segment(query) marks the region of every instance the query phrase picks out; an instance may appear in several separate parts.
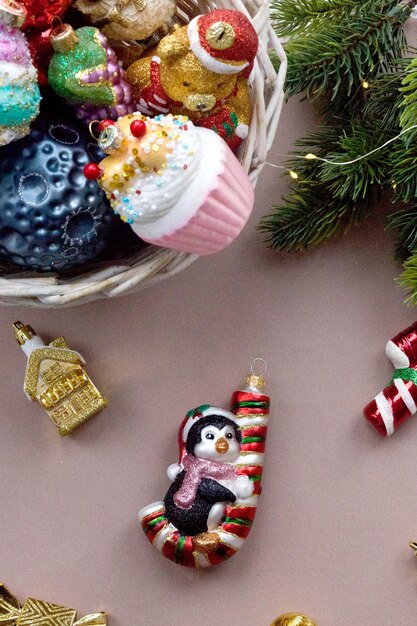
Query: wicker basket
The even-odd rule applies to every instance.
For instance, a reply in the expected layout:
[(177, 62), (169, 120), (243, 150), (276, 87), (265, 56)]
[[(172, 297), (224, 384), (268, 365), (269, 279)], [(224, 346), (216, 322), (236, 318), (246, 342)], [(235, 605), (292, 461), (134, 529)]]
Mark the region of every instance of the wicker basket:
[[(72, 306), (89, 302), (99, 298), (113, 297), (145, 288), (182, 270), (193, 262), (198, 256), (152, 246), (148, 246), (143, 250), (125, 260), (118, 259), (115, 264), (95, 271), (89, 270), (70, 279), (39, 275), (31, 277), (25, 274), (0, 279), (0, 302), (4, 304), (49, 307)], [(251, 92), (253, 110), (249, 134), (238, 156), (251, 181), (255, 185), (276, 132), (284, 97), (284, 84), (287, 65), (284, 51), (270, 24), (268, 0), (219, 0), (215, 2), (199, 0), (179, 0), (178, 5), (179, 18), (185, 22), (195, 15), (217, 8), (236, 9), (243, 12), (251, 18), (260, 40)], [(274, 50), (280, 61), (280, 67), (277, 75), (269, 58), (268, 50)]]

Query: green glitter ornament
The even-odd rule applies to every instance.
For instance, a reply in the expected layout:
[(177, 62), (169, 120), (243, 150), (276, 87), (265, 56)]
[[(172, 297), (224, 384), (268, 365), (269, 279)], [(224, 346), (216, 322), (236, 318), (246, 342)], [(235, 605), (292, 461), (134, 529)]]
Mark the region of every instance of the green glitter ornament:
[(73, 103), (96, 105), (101, 106), (114, 106), (120, 103), (120, 96), (123, 91), (123, 71), (118, 64), (113, 51), (109, 46), (107, 40), (96, 27), (83, 27), (74, 31), (71, 26), (64, 24), (51, 33), (51, 42), (55, 52), (49, 65), (48, 76), (50, 85), (58, 95)]

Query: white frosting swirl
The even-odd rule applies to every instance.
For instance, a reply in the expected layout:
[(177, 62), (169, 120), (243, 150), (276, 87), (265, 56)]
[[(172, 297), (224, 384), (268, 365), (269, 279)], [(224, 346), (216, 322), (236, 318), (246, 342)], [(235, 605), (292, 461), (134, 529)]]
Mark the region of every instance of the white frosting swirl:
[(152, 151), (166, 155), (161, 165), (152, 169), (141, 167), (133, 155), (126, 158), (126, 165), (134, 168), (134, 172), (121, 188), (113, 189), (110, 198), (113, 209), (120, 215), (122, 219), (130, 224), (143, 224), (152, 222), (168, 214), (171, 209), (177, 204), (197, 175), (201, 151), (201, 136), (197, 129), (189, 119), (183, 116), (161, 115), (147, 121), (148, 130), (146, 134), (140, 141), (141, 152), (149, 155)]

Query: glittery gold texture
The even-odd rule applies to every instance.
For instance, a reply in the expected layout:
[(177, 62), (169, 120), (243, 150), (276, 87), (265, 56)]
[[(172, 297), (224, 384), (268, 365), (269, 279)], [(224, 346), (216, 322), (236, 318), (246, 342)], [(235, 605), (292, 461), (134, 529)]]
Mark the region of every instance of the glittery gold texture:
[(26, 371), (24, 387), (26, 393), (33, 401), (37, 401), (46, 411), (57, 427), (59, 432), (63, 436), (69, 434), (80, 425), (99, 412), (108, 405), (108, 401), (98, 390), (82, 367), (83, 359), (79, 354), (69, 349), (64, 338), (59, 338), (48, 347), (35, 349), (29, 357)]
[(206, 39), (212, 48), (219, 50), (224, 50), (230, 48), (233, 44), (235, 40), (235, 33), (231, 25), (225, 22), (216, 22), (210, 26), (206, 33)]
[(22, 607), (18, 601), (4, 584), (0, 584), (0, 624), (7, 626), (107, 626), (107, 616), (104, 612), (92, 614), (84, 617), (76, 622), (76, 610), (57, 605), (33, 598), (26, 599)]
[(315, 622), (310, 618), (304, 615), (295, 613), (287, 613), (277, 618), (270, 626), (317, 626), (316, 622)]

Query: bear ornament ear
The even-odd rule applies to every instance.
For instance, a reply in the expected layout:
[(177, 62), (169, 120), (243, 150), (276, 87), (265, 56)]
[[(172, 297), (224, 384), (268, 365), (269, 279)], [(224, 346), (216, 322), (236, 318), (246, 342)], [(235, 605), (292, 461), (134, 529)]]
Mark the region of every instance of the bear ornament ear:
[(178, 58), (185, 56), (190, 49), (190, 42), (187, 33), (187, 27), (182, 27), (170, 35), (164, 37), (159, 44), (157, 48), (157, 54), (162, 60), (166, 60)]

